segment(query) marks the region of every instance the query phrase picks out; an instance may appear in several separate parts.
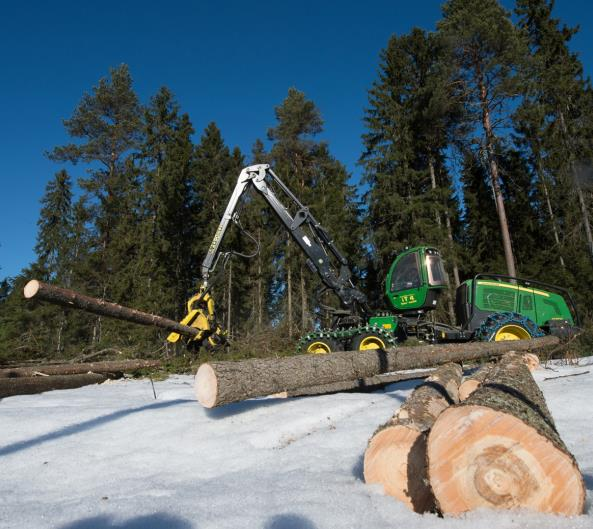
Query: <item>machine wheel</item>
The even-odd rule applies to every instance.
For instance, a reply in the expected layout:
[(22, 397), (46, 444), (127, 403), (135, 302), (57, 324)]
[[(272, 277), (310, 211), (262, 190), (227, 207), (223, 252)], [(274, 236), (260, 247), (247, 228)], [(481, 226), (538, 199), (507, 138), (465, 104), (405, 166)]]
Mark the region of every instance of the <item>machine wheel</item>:
[(332, 352), (339, 351), (344, 348), (340, 346), (339, 342), (331, 338), (324, 337), (322, 338), (317, 337), (306, 340), (300, 347), (300, 351), (305, 353), (312, 354), (328, 354)]
[(476, 334), (477, 339), (483, 341), (494, 341), (517, 340), (536, 338), (545, 336), (543, 332), (533, 321), (526, 317), (516, 313), (507, 312), (501, 313), (494, 313), (488, 316), (481, 325)]
[(388, 344), (384, 337), (377, 333), (370, 332), (366, 332), (353, 337), (350, 346), (350, 350), (371, 350), (386, 349), (388, 346)]

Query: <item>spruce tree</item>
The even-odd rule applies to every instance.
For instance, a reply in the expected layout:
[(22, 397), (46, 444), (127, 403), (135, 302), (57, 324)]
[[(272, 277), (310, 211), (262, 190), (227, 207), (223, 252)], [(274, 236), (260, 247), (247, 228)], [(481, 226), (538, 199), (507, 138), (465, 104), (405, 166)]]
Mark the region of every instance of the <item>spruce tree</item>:
[[(361, 158), (365, 173), (365, 182), (370, 186), (367, 194), (369, 239), (378, 261), (368, 268), (367, 279), (373, 286), (372, 299), (382, 299), (383, 282), (395, 254), (407, 246), (415, 246), (424, 243), (440, 247), (451, 266), (455, 285), (459, 282), (456, 245), (454, 241), (454, 228), (458, 214), (447, 163), (448, 149), (455, 131), (455, 120), (459, 118), (460, 108), (453, 96), (448, 79), (448, 69), (440, 37), (416, 28), (408, 35), (391, 37), (386, 48), (381, 53), (380, 72), (369, 93), (369, 106), (366, 111), (365, 122), (368, 131), (363, 138), (365, 150)], [(454, 308), (449, 302), (449, 313)]]
[(576, 53), (570, 51), (568, 44), (578, 29), (568, 27), (552, 16), (554, 3), (546, 0), (518, 0), (516, 6), (520, 27), (526, 31), (533, 60), (530, 80), (527, 84), (527, 100), (517, 114), (515, 122), (525, 145), (529, 146), (543, 190), (548, 196), (546, 204), (555, 240), (563, 261), (567, 245), (574, 245), (574, 234), (562, 228), (576, 222), (581, 224), (584, 242), (590, 257), (593, 258), (593, 237), (590, 212), (591, 202), (583, 188), (583, 182), (580, 176), (580, 162), (590, 160), (592, 156), (591, 123), (593, 116), (587, 95), (590, 88), (588, 80), (584, 79), (582, 65)]
[(44, 196), (41, 201), (42, 206), (38, 223), (37, 243), (35, 247), (40, 268), (44, 271), (44, 280), (51, 280), (64, 281), (66, 271), (71, 261), (70, 250), (70, 240), (73, 220), (71, 179), (65, 170), (60, 170), (47, 185)]
[[(345, 247), (358, 248), (357, 233), (358, 220), (353, 190), (347, 183), (349, 176), (343, 165), (332, 157), (326, 144), (315, 139), (316, 135), (322, 132), (323, 122), (320, 112), (314, 103), (306, 98), (305, 94), (291, 87), (286, 98), (275, 109), (277, 124), (268, 130), (268, 139), (274, 142), (269, 157), (278, 175), (303, 204), (307, 206), (332, 235), (338, 246), (344, 248), (344, 253), (349, 257)], [(282, 235), (286, 242), (278, 251), (277, 260), (281, 264), (275, 283), (276, 300), (283, 314), (288, 336), (291, 338), (310, 329), (313, 324), (313, 316), (317, 308), (314, 296), (316, 282), (311, 282), (305, 257), (291, 239), (290, 235), (282, 228)], [(291, 214), (295, 215), (297, 211), (291, 210)], [(281, 195), (282, 202), (287, 199)]]

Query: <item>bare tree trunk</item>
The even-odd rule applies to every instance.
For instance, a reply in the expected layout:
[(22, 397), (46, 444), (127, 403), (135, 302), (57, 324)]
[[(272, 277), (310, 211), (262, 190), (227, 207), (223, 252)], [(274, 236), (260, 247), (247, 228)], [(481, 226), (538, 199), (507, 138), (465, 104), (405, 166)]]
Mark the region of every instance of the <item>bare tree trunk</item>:
[(458, 514), (480, 508), (518, 509), (522, 508), (571, 516), (582, 514), (585, 505), (586, 491), (581, 473), (574, 458), (560, 437), (542, 394), (520, 355), (506, 355), (500, 363), (490, 369), (480, 387), (461, 403), (446, 409), (436, 420), (429, 434), (427, 446), (428, 476), (440, 511), (444, 514)]
[[(455, 323), (454, 296), (454, 290), (450, 286), (448, 290), (447, 303), (449, 315), (451, 323)], [(436, 179), (436, 175), (435, 171), (434, 162), (431, 156), (429, 156), (429, 169), (431, 180), (431, 187), (433, 191), (436, 190), (437, 184)], [(443, 226), (442, 225), (441, 220), (438, 210), (435, 210), (435, 215), (436, 221), (439, 227)], [(450, 222), (447, 210), (445, 208), (446, 219), (448, 223), (447, 227), (451, 236), (451, 242), (452, 240), (452, 235), (450, 232)], [(458, 271), (454, 262), (454, 273), (457, 272), (457, 276), (456, 278), (458, 281)], [(458, 283), (455, 285), (458, 286)]]
[(290, 261), (290, 238), (287, 241), (287, 253), (286, 257), (287, 265), (287, 308), (288, 330), (288, 334), (289, 338), (292, 338), (293, 334), (292, 304), (292, 269)]
[(257, 282), (257, 327), (259, 331), (261, 331), (263, 322), (263, 316), (262, 283), (262, 274), (261, 251), (261, 232), (258, 228), (258, 247), (260, 248), (260, 252), (258, 252), (257, 269), (257, 273), (258, 277)]
[(88, 312), (138, 324), (157, 327), (191, 336), (198, 334), (199, 330), (195, 328), (187, 326), (166, 318), (132, 309), (113, 303), (83, 295), (71, 290), (61, 288), (34, 280), (30, 280), (24, 288), (24, 296), (28, 299), (39, 299), (62, 306), (79, 309)]
[(542, 184), (542, 188), (543, 190), (547, 208), (551, 223), (555, 242), (558, 249), (558, 254), (560, 265), (565, 269), (565, 264), (564, 259), (560, 251), (560, 240), (558, 231), (556, 218), (552, 208), (548, 189), (546, 180), (542, 170), (538, 167), (538, 175), (539, 179)]
[(564, 135), (564, 141), (569, 159), (569, 163), (573, 176), (573, 181), (577, 194), (587, 241), (588, 249), (591, 258), (593, 261), (593, 236), (590, 224), (589, 216), (583, 192), (577, 177), (576, 168), (575, 168), (573, 151), (570, 144), (568, 131), (563, 112), (559, 110), (559, 117)]
[(301, 334), (306, 334), (308, 327), (307, 323), (308, 317), (308, 308), (306, 287), (303, 264), (301, 262), (300, 269), (300, 280), (301, 302)]
[(232, 338), (232, 260), (229, 260), (229, 270), (227, 287), (228, 293), (227, 297), (228, 301), (227, 306), (227, 323), (226, 327), (229, 334), (229, 338), (233, 339)]
[(486, 136), (486, 145), (490, 171), (491, 179), (500, 226), (508, 275), (515, 277), (516, 271), (514, 258), (504, 201), (500, 187), (498, 165), (496, 161), (494, 148), (495, 138), (492, 128), (490, 118), (490, 110), (488, 106), (486, 86), (480, 80), (480, 97), (482, 108), (482, 122)]

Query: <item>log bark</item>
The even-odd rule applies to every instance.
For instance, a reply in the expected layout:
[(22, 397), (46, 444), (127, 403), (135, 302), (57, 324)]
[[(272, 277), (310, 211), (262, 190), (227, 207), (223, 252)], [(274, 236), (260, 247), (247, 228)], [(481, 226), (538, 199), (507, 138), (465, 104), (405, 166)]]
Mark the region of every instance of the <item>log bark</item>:
[(283, 392), (271, 396), (278, 398), (289, 398), (305, 396), (312, 396), (343, 392), (370, 392), (378, 390), (389, 384), (401, 381), (422, 379), (427, 377), (434, 373), (434, 369), (400, 373), (393, 373), (349, 381), (338, 382), (330, 384), (311, 386)]
[(433, 367), (451, 362), (460, 362), (500, 356), (510, 351), (536, 351), (557, 345), (559, 341), (558, 337), (548, 336), (532, 340), (493, 342), (476, 342), (461, 344), (446, 344), (392, 348), (385, 350), (377, 350), (338, 352), (327, 355), (301, 355), (290, 357), (266, 359), (250, 359), (237, 362), (223, 361), (202, 364), (198, 370), (195, 381), (196, 398), (203, 406), (210, 408), (255, 397), (264, 396), (314, 385), (322, 385), (371, 377), (384, 373)]
[(538, 511), (576, 516), (584, 511), (585, 489), (582, 477), (575, 460), (559, 436), (543, 396), (521, 356), (508, 355), (490, 371), (483, 384), (465, 401), (444, 411), (437, 419), (428, 437), (427, 452), (430, 482), (440, 510), (443, 514), (458, 514), (481, 507), (494, 508), (525, 508)]
[(84, 374), (89, 372), (106, 374), (113, 373), (132, 373), (141, 369), (152, 368), (160, 366), (160, 361), (156, 360), (130, 360), (126, 361), (111, 361), (71, 364), (43, 365), (39, 365), (28, 367), (0, 369), (0, 378), (33, 377), (37, 374), (52, 375), (63, 375)]
[(77, 388), (87, 385), (101, 383), (109, 378), (105, 375), (93, 373), (86, 374), (67, 375), (8, 378), (0, 379), (0, 398), (17, 395), (34, 394), (52, 390)]
[(24, 296), (28, 299), (40, 299), (52, 303), (71, 308), (75, 308), (101, 316), (105, 316), (138, 324), (158, 327), (169, 331), (192, 336), (198, 335), (199, 330), (160, 316), (146, 313), (103, 300), (84, 295), (71, 290), (58, 287), (35, 280), (30, 280), (24, 288)]
[(458, 389), (463, 375), (460, 364), (447, 364), (437, 369), (420, 387), (416, 388), (391, 419), (377, 430), (371, 439), (364, 456), (364, 476), (366, 484), (377, 483), (382, 484), (386, 493), (405, 503), (412, 510), (421, 513), (435, 510), (435, 500), (427, 480), (426, 441), (428, 432), (441, 412), (451, 404), (459, 402)]

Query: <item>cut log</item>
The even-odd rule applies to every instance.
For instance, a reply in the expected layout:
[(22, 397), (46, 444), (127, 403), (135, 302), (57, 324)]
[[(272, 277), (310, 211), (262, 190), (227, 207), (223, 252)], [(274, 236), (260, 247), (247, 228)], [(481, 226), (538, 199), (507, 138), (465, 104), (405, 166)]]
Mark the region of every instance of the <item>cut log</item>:
[(306, 387), (367, 378), (383, 373), (432, 367), (452, 362), (460, 362), (500, 356), (510, 351), (536, 351), (557, 345), (560, 341), (555, 335), (531, 340), (488, 342), (476, 342), (461, 344), (446, 344), (393, 348), (385, 350), (375, 350), (340, 352), (324, 355), (305, 354), (291, 357), (264, 359), (252, 359), (235, 362), (223, 361), (202, 364), (198, 370), (195, 381), (195, 388), (198, 401), (205, 407), (210, 408), (255, 397), (259, 397)]
[(377, 430), (370, 441), (364, 457), (364, 481), (369, 484), (376, 483), (383, 485), (385, 493), (394, 497), (403, 502), (411, 509), (421, 513), (435, 510), (434, 498), (427, 479), (426, 450), (426, 439), (428, 431), (440, 413), (451, 404), (458, 402), (458, 390), (462, 375), (461, 365), (455, 364), (448, 364), (439, 368), (420, 386), (416, 388), (391, 419)]
[(47, 376), (8, 378), (0, 379), (0, 398), (17, 395), (34, 394), (52, 390), (77, 388), (87, 385), (100, 383), (108, 379), (107, 375), (89, 373), (86, 374)]
[(483, 384), (465, 401), (444, 411), (437, 419), (428, 437), (427, 452), (430, 482), (440, 510), (443, 514), (458, 514), (481, 507), (496, 508), (525, 508), (543, 512), (571, 515), (581, 514), (584, 508), (585, 490), (582, 476), (575, 460), (559, 436), (543, 396), (520, 355), (509, 355), (491, 369)]
[(527, 366), (531, 373), (532, 372), (536, 370), (540, 367), (540, 362), (539, 358), (536, 354), (532, 353), (526, 353), (522, 355), (523, 359)]
[[(493, 364), (486, 364), (470, 375), (464, 378), (459, 388), (459, 397), (460, 401), (466, 400), (483, 382), (487, 376), (492, 365)], [(531, 373), (540, 366), (538, 355), (533, 353), (526, 353), (520, 356), (530, 371)]]
[(151, 368), (160, 366), (160, 361), (156, 360), (128, 360), (126, 361), (111, 361), (71, 364), (42, 365), (38, 365), (34, 367), (27, 367), (0, 369), (0, 378), (29, 377), (36, 376), (37, 374), (54, 375), (61, 375), (82, 374), (90, 372), (97, 373), (132, 373), (142, 369)]
[(462, 382), (459, 387), (459, 400), (464, 401), (482, 384), (493, 364), (485, 364), (470, 375), (464, 378)]
[(24, 288), (24, 296), (28, 299), (39, 299), (70, 308), (75, 308), (98, 315), (105, 316), (138, 324), (158, 327), (169, 331), (192, 336), (196, 335), (201, 331), (197, 329), (160, 316), (146, 313), (103, 300), (80, 294), (74, 291), (54, 286), (35, 280), (30, 280)]
[(431, 375), (435, 370), (421, 370), (409, 372), (385, 374), (367, 378), (322, 385), (305, 387), (272, 395), (277, 398), (288, 398), (306, 396), (312, 396), (343, 392), (370, 392), (378, 390), (389, 384), (402, 381), (422, 379)]

